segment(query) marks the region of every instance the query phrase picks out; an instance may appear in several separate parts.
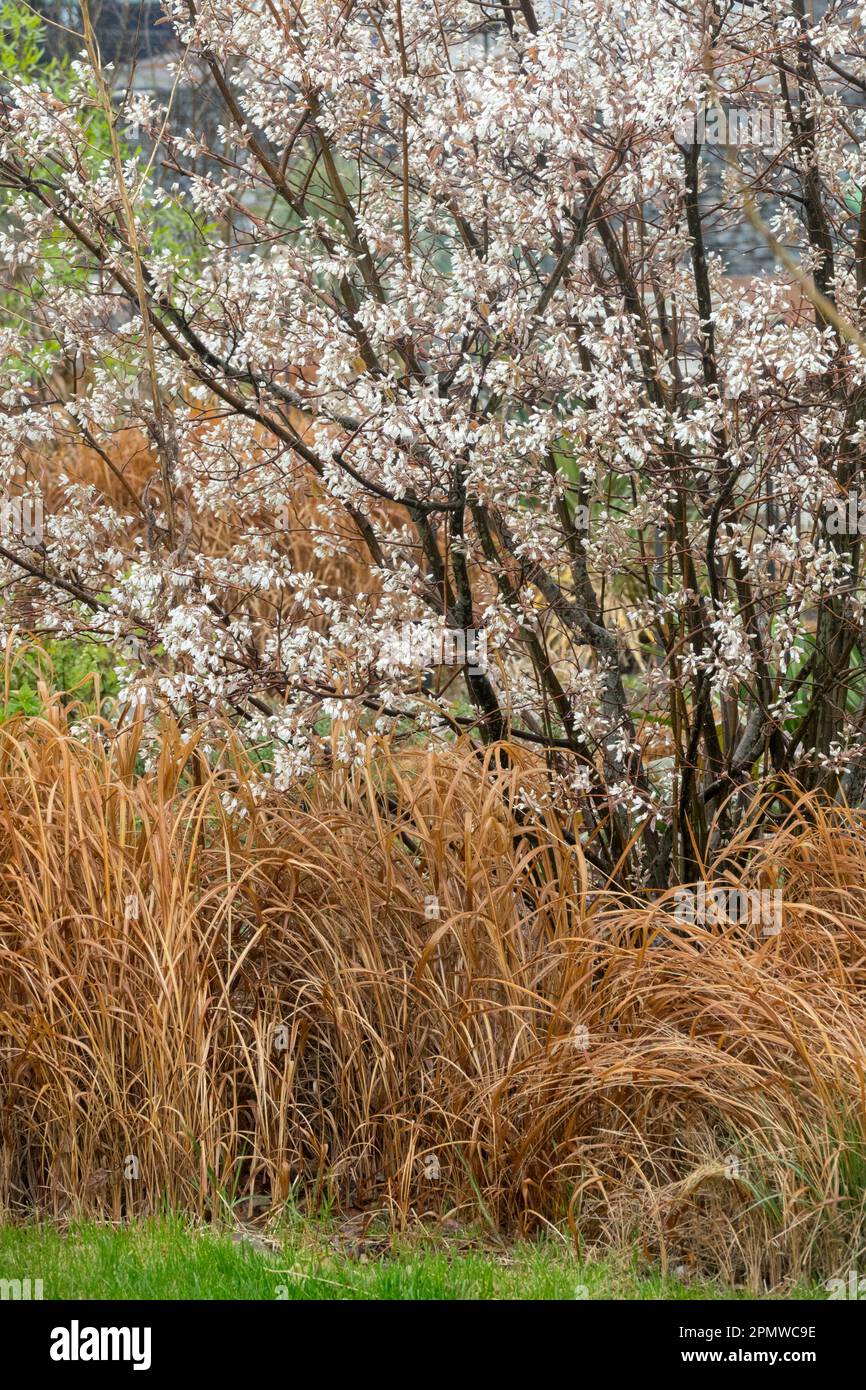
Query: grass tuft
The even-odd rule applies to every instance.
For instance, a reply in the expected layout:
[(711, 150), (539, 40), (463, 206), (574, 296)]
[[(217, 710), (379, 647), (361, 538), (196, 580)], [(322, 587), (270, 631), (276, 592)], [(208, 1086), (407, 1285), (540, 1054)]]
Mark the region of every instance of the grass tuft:
[(446, 1219), (519, 1235), (564, 1229), (575, 1251), (638, 1248), (646, 1265), (763, 1289), (834, 1275), (863, 1259), (866, 1156), (866, 845), (862, 817), (792, 793), (773, 841), (751, 848), (748, 825), (707, 874), (728, 884), (738, 862), (755, 883), (784, 884), (782, 931), (766, 939), (750, 925), (688, 926), (675, 918), (671, 897), (640, 906), (591, 886), (591, 871), (552, 815), (526, 830), (518, 802), (531, 768), (517, 749), (507, 770), (458, 743), (428, 753), (371, 740), (363, 766), (332, 770), (291, 794), (272, 791), (229, 737), (216, 767), (196, 739), (166, 726), (156, 764), (139, 770), (140, 728), (70, 732), (65, 713), (49, 700), (43, 717), (14, 717), (0, 727), (0, 1206), (8, 1216), (119, 1222), (179, 1210), (204, 1221), (281, 1220), (289, 1210), (367, 1212), (399, 1231)]

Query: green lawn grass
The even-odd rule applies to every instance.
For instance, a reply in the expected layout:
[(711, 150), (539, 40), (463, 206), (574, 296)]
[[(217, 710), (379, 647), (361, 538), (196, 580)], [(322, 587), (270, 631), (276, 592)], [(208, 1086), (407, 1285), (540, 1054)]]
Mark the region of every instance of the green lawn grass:
[[(485, 1247), (481, 1241), (425, 1238), (424, 1242), (378, 1240), (349, 1254), (335, 1248), (326, 1228), (292, 1228), (262, 1249), (254, 1237), (196, 1228), (176, 1220), (119, 1227), (84, 1225), (61, 1229), (31, 1226), (0, 1227), (0, 1280), (42, 1279), (44, 1300), (84, 1299), (415, 1300), (733, 1299), (751, 1296), (746, 1292), (634, 1270), (625, 1262), (580, 1264), (563, 1244), (552, 1241)], [(825, 1297), (819, 1288), (795, 1289), (791, 1298)]]

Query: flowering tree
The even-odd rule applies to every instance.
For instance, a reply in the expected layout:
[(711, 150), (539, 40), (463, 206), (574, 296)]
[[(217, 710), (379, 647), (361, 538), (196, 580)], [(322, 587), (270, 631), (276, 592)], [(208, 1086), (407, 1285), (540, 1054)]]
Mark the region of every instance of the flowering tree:
[[(466, 0), (169, 1), (178, 42), (174, 91), (206, 84), (223, 110), (217, 138), (203, 143), (148, 96), (112, 87), (83, 3), (79, 57), (59, 85), (36, 70), (5, 75), (0, 114), (0, 176), (7, 191), (0, 250), (5, 272), (2, 379), (2, 464), (10, 495), (39, 493), (47, 461), (74, 440), (104, 460), (113, 491), (64, 475), (60, 503), (45, 506), (43, 535), (0, 537), (9, 627), (23, 593), (39, 629), (136, 643), (127, 685), (146, 713), (165, 702), (192, 721), (231, 714), (253, 738), (272, 741), (278, 779), (307, 774), (325, 728), (345, 757), (369, 728), (464, 733), (536, 749), (549, 768), (550, 794), (597, 864), (636, 883), (664, 884), (690, 872), (725, 834), (725, 815), (759, 777), (796, 778), (859, 803), (866, 778), (866, 699), (858, 500), (866, 402), (862, 297), (866, 284), (864, 4), (833, 3), (815, 20), (801, 0), (693, 6), (659, 0), (481, 4)], [(746, 279), (712, 247), (720, 228), (746, 225), (777, 256), (778, 272)], [(111, 443), (118, 428), (137, 428), (149, 442), (153, 466), (140, 488), (119, 468)], [(333, 581), (328, 561), (347, 552), (367, 568), (363, 593)], [(442, 665), (444, 633), (475, 634), (460, 666)], [(206, 544), (203, 517), (225, 519), (228, 541)]]

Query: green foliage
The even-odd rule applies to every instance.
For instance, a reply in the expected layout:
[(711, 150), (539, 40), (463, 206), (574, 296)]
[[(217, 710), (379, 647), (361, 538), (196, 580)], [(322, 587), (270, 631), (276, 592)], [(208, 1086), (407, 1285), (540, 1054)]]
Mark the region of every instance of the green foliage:
[(114, 668), (118, 661), (117, 654), (110, 648), (96, 641), (61, 640), (48, 642), (46, 652), (53, 670), (55, 688), (93, 706), (96, 699), (97, 681), (102, 699), (116, 695), (118, 688), (118, 681)]
[(0, 724), (18, 715), (37, 716), (44, 712), (44, 704), (37, 688), (42, 680), (52, 694), (60, 693), (63, 702), (76, 701), (88, 713), (109, 713), (111, 704), (119, 689), (119, 682), (114, 668), (118, 663), (117, 652), (97, 641), (63, 639), (46, 641), (41, 647), (32, 647), (18, 655), (10, 671), (8, 699), (0, 703)]
[(26, 77), (31, 76), (43, 61), (44, 53), (41, 44), (43, 25), (37, 14), (18, 0), (4, 0), (0, 7), (0, 80), (11, 76)]
[(0, 725), (19, 715), (30, 716), (36, 716), (42, 713), (42, 702), (36, 689), (31, 679), (27, 676), (16, 682), (10, 691), (9, 699), (0, 704)]
[[(704, 1283), (686, 1284), (655, 1271), (624, 1267), (617, 1263), (580, 1264), (565, 1244), (548, 1241), (489, 1247), (471, 1233), (462, 1233), (459, 1239), (431, 1236), (403, 1243), (378, 1232), (364, 1261), (339, 1252), (339, 1228), (319, 1222), (299, 1222), (267, 1244), (254, 1234), (225, 1234), (193, 1228), (176, 1218), (124, 1228), (78, 1226), (64, 1233), (50, 1228), (0, 1228), (0, 1277), (17, 1278), (25, 1270), (39, 1270), (45, 1298), (301, 1300), (546, 1300), (605, 1299), (652, 1300), (729, 1299), (749, 1296), (742, 1291)], [(790, 1297), (822, 1297), (820, 1289), (796, 1289)]]

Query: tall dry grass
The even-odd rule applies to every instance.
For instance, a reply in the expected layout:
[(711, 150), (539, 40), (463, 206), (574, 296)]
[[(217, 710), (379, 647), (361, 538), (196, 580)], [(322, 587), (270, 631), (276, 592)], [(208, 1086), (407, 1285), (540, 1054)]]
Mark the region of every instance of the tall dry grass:
[[(120, 1218), (172, 1206), (207, 1216), (280, 1210), (285, 1202), (386, 1210), (396, 1222), (444, 1212), (510, 1229), (560, 1224), (582, 1245), (638, 1243), (648, 1259), (766, 1285), (844, 1268), (863, 1251), (866, 1118), (866, 847), (861, 819), (792, 796), (776, 837), (744, 861), (749, 825), (714, 874), (784, 885), (784, 929), (769, 939), (747, 926), (687, 927), (673, 917), (671, 900), (629, 906), (591, 883), (584, 863), (553, 818), (526, 829), (517, 799), (532, 766), (514, 749), (508, 771), (456, 744), (430, 753), (371, 742), (363, 766), (328, 772), (292, 795), (269, 793), (230, 738), (216, 768), (195, 741), (166, 726), (157, 764), (137, 771), (137, 728), (72, 735), (61, 706), (48, 704), (45, 718), (15, 719), (0, 728), (0, 1198), (7, 1212)], [(138, 1178), (123, 1175), (127, 1157), (137, 1159)]]

